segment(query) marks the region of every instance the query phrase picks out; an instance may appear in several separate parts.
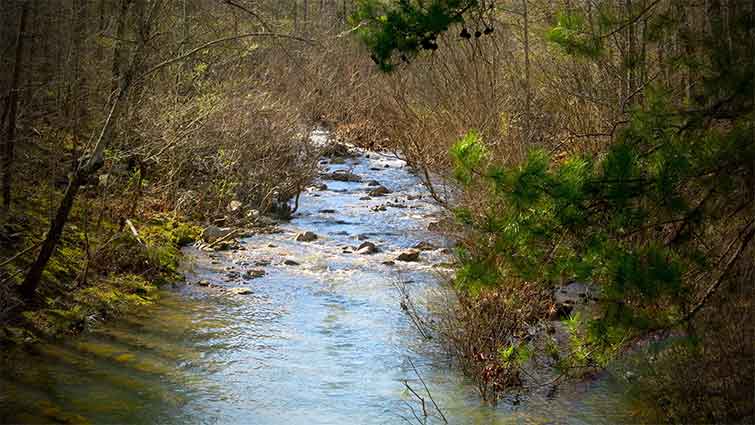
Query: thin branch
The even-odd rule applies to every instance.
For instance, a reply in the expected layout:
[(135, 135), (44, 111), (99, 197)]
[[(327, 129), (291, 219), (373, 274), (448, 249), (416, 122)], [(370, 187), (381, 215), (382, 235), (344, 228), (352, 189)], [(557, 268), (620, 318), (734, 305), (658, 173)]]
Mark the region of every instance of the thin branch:
[(411, 359), (408, 360), (418, 378), (422, 384), (429, 398), (436, 410), (440, 415), (444, 422), (444, 423), (448, 424), (449, 423), (447, 419), (438, 405), (435, 401), (430, 392), (425, 382), (418, 371), (416, 367)]
[(226, 37), (208, 42), (191, 50), (186, 53), (164, 61), (154, 66), (139, 76), (139, 79), (143, 78), (169, 65), (187, 58), (199, 52), (207, 49), (216, 45), (231, 41), (247, 38), (256, 37), (281, 38), (290, 39), (311, 44), (315, 41), (296, 36), (284, 34), (268, 32), (253, 32), (232, 36)]
[(13, 261), (17, 258), (21, 256), (40, 245), (42, 242), (40, 241), (30, 246), (14, 255), (0, 264), (0, 267), (2, 267)]
[(598, 35), (597, 38), (607, 38), (612, 36), (616, 34), (631, 25), (635, 23), (640, 19), (660, 2), (660, 0), (656, 0), (647, 6), (634, 17), (620, 26), (610, 32), (606, 34)]
[(721, 284), (743, 252), (744, 250), (755, 235), (755, 227), (753, 227), (744, 237), (742, 242), (735, 253), (730, 257), (723, 272), (719, 276), (716, 280), (707, 290), (704, 296), (692, 310), (677, 323), (683, 323), (692, 319), (702, 308), (717, 291), (720, 287)]
[(231, 0), (224, 0), (223, 3), (236, 8), (245, 12), (249, 14), (259, 21), (264, 29), (269, 32), (270, 27), (268, 23), (257, 13)]
[(358, 30), (369, 23), (369, 21), (364, 20), (357, 25), (350, 29), (344, 31), (338, 34), (335, 38), (342, 38)]

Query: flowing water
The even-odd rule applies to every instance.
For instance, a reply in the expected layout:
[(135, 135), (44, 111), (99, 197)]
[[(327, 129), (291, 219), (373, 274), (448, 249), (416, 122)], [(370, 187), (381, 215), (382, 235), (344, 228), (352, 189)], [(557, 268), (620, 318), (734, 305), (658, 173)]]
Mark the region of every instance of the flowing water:
[[(395, 282), (403, 279), (420, 298), (433, 291), (448, 259), (442, 250), (423, 251), (419, 262), (384, 264), (403, 250), (425, 240), (441, 247), (445, 241), (426, 229), (438, 212), (417, 180), (401, 160), (373, 153), (360, 155), (341, 164), (327, 164), (328, 171), (349, 170), (363, 178), (362, 182), (325, 181), (327, 190), (312, 189), (302, 194), (299, 213), (276, 234), (258, 235), (243, 240), (243, 250), (212, 253), (187, 250), (187, 284), (164, 292), (159, 303), (100, 327), (74, 340), (42, 344), (4, 356), (0, 381), (0, 422), (5, 423), (120, 423), (347, 424), (417, 423), (411, 411), (422, 411), (403, 383), (423, 392), (418, 371), (451, 424), (558, 423), (612, 423), (628, 421), (627, 408), (619, 388), (608, 378), (577, 385), (567, 385), (550, 396), (533, 395), (492, 407), (481, 404), (473, 388), (423, 341), (401, 308)], [(352, 251), (361, 234), (378, 246), (381, 252), (363, 256)], [(392, 191), (388, 196), (363, 199), (373, 178)], [(301, 231), (314, 231), (320, 238), (311, 242), (295, 242), (294, 235)], [(250, 269), (266, 271), (264, 277), (233, 279), (232, 272), (243, 273)], [(251, 292), (242, 296), (225, 288), (248, 288)], [(429, 423), (442, 423), (432, 408)], [(373, 209), (386, 204), (393, 205), (380, 212)], [(211, 282), (210, 287), (192, 284), (199, 281)]]

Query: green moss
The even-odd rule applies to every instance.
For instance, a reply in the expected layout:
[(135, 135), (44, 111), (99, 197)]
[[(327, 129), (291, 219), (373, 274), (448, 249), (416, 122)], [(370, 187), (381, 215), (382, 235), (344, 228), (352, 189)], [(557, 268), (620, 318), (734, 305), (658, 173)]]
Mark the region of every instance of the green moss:
[[(84, 329), (89, 317), (112, 317), (126, 312), (132, 309), (149, 305), (157, 298), (157, 287), (141, 276), (130, 274), (113, 274), (107, 278), (99, 281), (91, 286), (84, 287), (73, 291), (63, 296), (46, 298), (42, 307), (36, 310), (30, 310), (22, 313), (25, 327), (35, 334), (50, 337), (73, 333)], [(8, 341), (18, 343), (28, 341), (29, 334), (12, 331), (17, 328), (7, 327), (3, 333)]]
[(114, 360), (119, 363), (127, 363), (132, 361), (135, 359), (135, 355), (130, 353), (126, 353), (115, 356)]
[[(81, 199), (76, 205), (55, 251), (44, 270), (38, 292), (41, 300), (28, 310), (14, 317), (14, 321), (0, 325), (0, 342), (23, 343), (35, 340), (31, 336), (51, 337), (80, 332), (91, 321), (115, 316), (154, 302), (158, 286), (181, 279), (178, 269), (181, 257), (180, 247), (197, 239), (203, 230), (198, 226), (166, 215), (158, 215), (142, 223), (134, 222), (139, 235), (139, 241), (127, 230), (120, 233), (118, 224), (109, 221), (107, 216), (95, 223), (91, 205)], [(19, 203), (13, 207), (17, 213), (10, 216), (25, 218), (0, 222), (2, 233), (23, 235), (13, 245), (0, 248), (0, 256), (9, 257), (22, 248), (38, 242), (49, 224), (50, 199), (37, 196), (30, 189), (28, 197), (19, 196)], [(23, 279), (22, 270), (28, 269), (34, 255), (19, 257), (16, 261), (6, 264), (2, 271), (18, 283)]]
[(168, 242), (178, 247), (187, 245), (198, 239), (202, 231), (201, 227), (194, 224), (163, 216), (158, 216), (150, 219), (139, 231), (146, 243), (151, 242), (161, 244)]
[(69, 424), (89, 424), (90, 422), (84, 417), (80, 415), (71, 414), (64, 411), (59, 407), (46, 400), (40, 402), (38, 407), (41, 414), (46, 418), (56, 422), (56, 423)]

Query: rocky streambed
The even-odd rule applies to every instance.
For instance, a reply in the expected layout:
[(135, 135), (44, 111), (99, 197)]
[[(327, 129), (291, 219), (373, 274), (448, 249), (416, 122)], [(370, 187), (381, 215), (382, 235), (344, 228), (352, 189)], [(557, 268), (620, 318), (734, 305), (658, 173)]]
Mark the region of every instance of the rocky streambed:
[[(228, 237), (228, 245), (186, 249), (186, 284), (165, 292), (160, 303), (88, 333), (79, 339), (38, 345), (32, 353), (11, 353), (3, 359), (0, 398), (0, 422), (187, 423), (290, 424), (372, 424), (417, 423), (415, 413), (422, 419), (422, 405), (406, 386), (422, 390), (419, 373), (450, 424), (541, 423), (546, 420), (575, 423), (611, 423), (625, 418), (623, 401), (609, 380), (593, 381), (543, 397), (525, 397), (493, 407), (480, 404), (475, 391), (417, 331), (403, 310), (395, 282), (406, 282), (413, 295), (423, 301), (437, 295), (438, 279), (451, 270), (447, 240), (430, 230), (440, 215), (421, 185), (402, 160), (386, 155), (361, 152), (337, 159), (323, 159), (321, 180), (304, 192), (299, 201), (300, 208), (289, 222), (279, 224), (276, 231)], [(429, 409), (428, 423), (445, 423), (435, 410)], [(33, 360), (35, 368), (23, 367)]]

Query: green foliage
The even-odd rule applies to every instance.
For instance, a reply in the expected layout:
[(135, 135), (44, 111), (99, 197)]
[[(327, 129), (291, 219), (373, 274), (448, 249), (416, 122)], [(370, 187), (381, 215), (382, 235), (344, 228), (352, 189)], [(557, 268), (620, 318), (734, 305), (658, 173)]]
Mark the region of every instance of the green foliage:
[[(751, 133), (752, 113), (743, 114), (727, 128), (710, 128), (695, 115), (685, 115), (674, 109), (669, 96), (660, 89), (648, 91), (645, 103), (632, 110), (630, 122), (599, 162), (576, 155), (554, 164), (543, 151), (533, 151), (524, 163), (509, 169), (493, 164), (483, 164), (485, 148), (473, 132), (458, 141), (451, 151), (458, 183), (472, 190), (490, 186), (488, 209), (477, 216), (466, 211), (463, 221), (481, 234), (475, 251), (462, 257), (462, 266), (456, 278), (457, 286), (466, 290), (497, 285), (511, 277), (555, 285), (565, 281), (586, 280), (593, 283), (601, 294), (602, 317), (584, 322), (583, 344), (610, 352), (629, 334), (670, 325), (680, 318), (690, 298), (690, 272), (704, 268), (706, 254), (698, 244), (688, 243), (694, 232), (704, 230), (717, 220), (717, 211), (696, 207), (689, 197), (699, 198), (701, 193), (716, 198), (712, 205), (737, 204), (737, 194), (753, 178), (751, 165), (755, 159), (755, 147)], [(676, 232), (670, 239), (665, 226), (676, 223)]]
[(384, 0), (359, 0), (356, 11), (351, 18), (354, 24), (366, 23), (359, 30), (359, 35), (372, 54), (372, 59), (383, 71), (391, 71), (395, 66), (394, 53), (398, 53), (403, 61), (407, 61), (422, 50), (437, 50), (437, 36), (446, 31), (453, 24), (463, 22), (464, 12), (479, 5), (477, 0), (431, 0), (427, 1), (411, 0), (388, 1)]
[(567, 373), (571, 370), (598, 367), (605, 367), (613, 357), (614, 353), (621, 348), (627, 337), (626, 328), (616, 323), (610, 324), (604, 321), (585, 320), (578, 312), (563, 320), (569, 336), (569, 356), (559, 359), (558, 367)]
[[(692, 334), (710, 332), (709, 346), (724, 338), (710, 320), (692, 317), (714, 292), (739, 278), (751, 287), (752, 277), (732, 277), (733, 258), (752, 267), (755, 142), (753, 138), (753, 11), (750, 4), (697, 5), (677, 0), (666, 2), (600, 2), (573, 6), (559, 15), (544, 37), (580, 62), (578, 70), (596, 79), (614, 79), (615, 88), (602, 81), (577, 84), (580, 91), (620, 89), (620, 108), (606, 107), (622, 115), (606, 143), (588, 157), (577, 153), (554, 159), (545, 151), (533, 150), (522, 164), (498, 164), (476, 132), (470, 131), (450, 149), (454, 178), (474, 202), (452, 210), (471, 238), (460, 251), (460, 267), (454, 280), (462, 299), (485, 299), (486, 295), (512, 288), (520, 282), (541, 284), (544, 292), (569, 281), (585, 282), (598, 297), (596, 310), (587, 317), (574, 316), (567, 321), (572, 354), (566, 367), (603, 367), (626, 342), (652, 331), (671, 327)], [(452, 2), (363, 1), (357, 18), (368, 20), (361, 33), (376, 62), (386, 71), (394, 68), (394, 54), (413, 55), (422, 50), (421, 41), (434, 47), (436, 35), (458, 21), (436, 20), (437, 26), (419, 24), (426, 3), (448, 5)], [(728, 349), (720, 348), (721, 356), (697, 344), (681, 344), (666, 350), (683, 354), (675, 357), (680, 365), (719, 363), (732, 357)], [(498, 348), (501, 363), (512, 364), (518, 347), (508, 344)], [(713, 376), (703, 383), (718, 387), (695, 396), (710, 398), (724, 380)], [(740, 294), (715, 306), (752, 305)], [(748, 394), (751, 418), (751, 384), (747, 392), (730, 389), (720, 394)], [(700, 418), (686, 414), (668, 416), (688, 422)], [(663, 389), (679, 378), (665, 375)], [(676, 403), (688, 389), (679, 384), (679, 396)], [(732, 382), (744, 375), (734, 371)], [(752, 352), (750, 342), (742, 353)]]
[(500, 347), (498, 353), (499, 359), (503, 364), (505, 366), (522, 367), (532, 356), (532, 350), (527, 344), (511, 344), (506, 347)]
[(455, 178), (465, 184), (469, 184), (472, 179), (472, 172), (481, 165), (487, 154), (478, 134), (474, 131), (470, 131), (452, 147), (450, 154), (454, 162), (454, 174)]
[[(180, 258), (180, 247), (199, 237), (201, 227), (167, 217), (157, 217), (138, 227), (143, 246), (128, 231), (119, 233), (116, 225), (103, 220), (99, 234), (93, 225), (77, 219), (83, 215), (82, 205), (74, 211), (72, 222), (66, 227), (58, 247), (44, 270), (39, 302), (20, 314), (16, 321), (0, 327), (0, 342), (27, 343), (40, 336), (52, 337), (79, 332), (89, 324), (102, 318), (113, 316), (150, 303), (155, 299), (157, 286), (181, 278), (177, 271)], [(22, 229), (16, 225), (4, 226), (31, 234), (41, 233), (34, 229), (47, 227), (46, 216), (37, 214), (37, 209), (45, 209), (46, 204), (26, 206), (30, 220)], [(25, 269), (29, 264), (19, 261), (12, 270)], [(28, 331), (20, 332), (25, 327)]]
[(584, 17), (580, 15), (572, 13), (561, 13), (558, 17), (556, 25), (547, 32), (546, 39), (560, 46), (567, 54), (587, 57), (592, 58), (598, 57), (602, 52), (603, 48), (600, 39), (590, 32)]
[[(179, 278), (178, 268), (181, 256), (180, 247), (188, 244), (197, 239), (201, 233), (201, 228), (193, 224), (177, 221), (171, 218), (161, 217), (154, 217), (138, 230), (145, 246), (135, 245), (133, 239), (127, 243), (135, 253), (135, 258), (152, 269), (151, 278), (156, 284), (161, 285)], [(139, 270), (138, 264), (134, 267), (126, 269)]]

